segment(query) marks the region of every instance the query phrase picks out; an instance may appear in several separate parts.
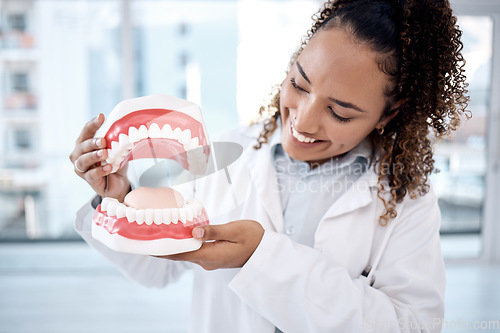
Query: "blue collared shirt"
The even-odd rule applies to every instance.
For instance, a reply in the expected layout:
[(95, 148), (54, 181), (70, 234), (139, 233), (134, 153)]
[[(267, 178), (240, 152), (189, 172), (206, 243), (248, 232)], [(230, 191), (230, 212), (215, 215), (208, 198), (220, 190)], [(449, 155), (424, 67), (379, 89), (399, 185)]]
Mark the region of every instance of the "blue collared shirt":
[(320, 220), (339, 197), (363, 175), (367, 168), (372, 155), (372, 147), (368, 140), (364, 140), (357, 146), (342, 156), (333, 158), (312, 169), (308, 163), (290, 158), (284, 150), (281, 144), (281, 131), (279, 127), (273, 135), (270, 142), (273, 162), (277, 175), (284, 220), (284, 233), (293, 240), (310, 247), (314, 247), (314, 236)]

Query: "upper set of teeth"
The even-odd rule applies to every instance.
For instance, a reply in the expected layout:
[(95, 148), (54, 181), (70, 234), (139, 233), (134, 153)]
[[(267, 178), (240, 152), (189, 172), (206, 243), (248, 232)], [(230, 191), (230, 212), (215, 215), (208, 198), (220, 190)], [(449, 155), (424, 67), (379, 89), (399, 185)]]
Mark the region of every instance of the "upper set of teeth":
[(308, 143), (312, 143), (317, 141), (318, 140), (308, 137), (307, 137), (298, 132), (292, 124), (291, 127), (293, 136), (298, 140), (301, 142)]
[[(128, 135), (123, 133), (119, 134), (118, 141), (111, 142), (111, 149), (108, 149), (108, 155), (106, 162), (113, 166), (113, 173), (117, 170), (122, 162), (132, 149), (134, 144), (144, 139), (156, 139), (161, 138), (170, 139), (174, 139), (183, 145), (184, 149), (187, 153), (189, 168), (191, 172), (202, 171), (207, 161), (206, 157), (202, 149), (194, 149), (201, 148), (198, 137), (191, 137), (191, 131), (188, 129), (183, 130), (178, 127), (174, 129), (168, 124), (165, 124), (161, 130), (158, 124), (152, 123), (148, 129), (146, 125), (141, 125), (138, 130), (135, 126), (129, 126)], [(191, 149), (194, 151), (190, 153)]]
[(202, 214), (203, 206), (198, 199), (193, 199), (186, 202), (185, 206), (181, 208), (148, 209), (138, 209), (124, 205), (116, 199), (108, 197), (104, 197), (101, 203), (101, 211), (105, 212), (109, 216), (115, 216), (118, 218), (122, 218), (126, 217), (129, 223), (135, 222), (140, 225), (144, 224), (149, 225), (155, 224), (157, 225), (174, 223), (175, 224), (180, 222), (184, 224), (191, 221)]

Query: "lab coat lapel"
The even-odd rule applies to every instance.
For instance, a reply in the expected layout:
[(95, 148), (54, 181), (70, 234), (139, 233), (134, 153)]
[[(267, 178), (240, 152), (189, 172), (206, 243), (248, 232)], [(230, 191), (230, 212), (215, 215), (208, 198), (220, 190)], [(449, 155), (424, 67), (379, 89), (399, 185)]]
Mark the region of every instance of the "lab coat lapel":
[(377, 190), (378, 177), (373, 168), (369, 168), (358, 181), (355, 182), (328, 210), (325, 215), (325, 217), (335, 217), (350, 212), (367, 205), (373, 200), (372, 191)]
[(245, 152), (247, 163), (252, 180), (255, 184), (255, 189), (263, 207), (268, 215), (270, 220), (276, 231), (281, 233), (283, 229), (283, 217), (279, 190), (277, 180), (276, 172), (272, 162), (271, 152), (268, 144), (264, 144), (259, 150), (254, 149), (253, 146), (248, 147)]

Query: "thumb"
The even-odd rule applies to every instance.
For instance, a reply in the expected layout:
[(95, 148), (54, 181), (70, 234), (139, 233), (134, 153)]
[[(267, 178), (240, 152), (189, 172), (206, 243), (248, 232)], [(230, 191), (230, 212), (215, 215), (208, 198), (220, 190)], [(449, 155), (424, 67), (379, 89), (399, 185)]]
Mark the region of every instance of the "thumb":
[(233, 240), (234, 234), (234, 230), (235, 226), (230, 223), (219, 225), (208, 225), (196, 227), (193, 229), (192, 234), (194, 238), (204, 241), (217, 240), (224, 240), (229, 241)]

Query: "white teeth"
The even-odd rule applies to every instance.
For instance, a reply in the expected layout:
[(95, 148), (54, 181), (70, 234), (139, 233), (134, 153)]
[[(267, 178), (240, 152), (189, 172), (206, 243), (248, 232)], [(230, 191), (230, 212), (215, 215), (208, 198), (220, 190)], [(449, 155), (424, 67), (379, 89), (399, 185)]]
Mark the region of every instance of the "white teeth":
[[(108, 157), (105, 162), (112, 165), (112, 172), (117, 171), (123, 161), (133, 148), (134, 144), (141, 140), (149, 138), (153, 139), (162, 138), (172, 139), (176, 140), (183, 145), (184, 150), (188, 152), (197, 148), (201, 148), (199, 137), (193, 137), (190, 129), (182, 130), (179, 126), (173, 130), (170, 124), (165, 124), (161, 130), (158, 124), (152, 123), (149, 129), (145, 125), (141, 125), (138, 129), (132, 125), (128, 130), (128, 135), (124, 133), (119, 134), (118, 141), (111, 142), (111, 149), (108, 149)], [(200, 174), (204, 173), (207, 163), (207, 159), (202, 149), (197, 149), (197, 156), (188, 157), (189, 162), (189, 171)]]
[(292, 128), (292, 132), (293, 136), (299, 140), (301, 142), (308, 143), (312, 143), (318, 140), (308, 137), (307, 137), (301, 134), (297, 131), (293, 125), (290, 127)]
[(147, 139), (149, 135), (147, 128), (145, 125), (141, 125), (139, 129), (139, 138), (140, 140)]
[(191, 139), (191, 141), (189, 149), (194, 149), (198, 147), (199, 145), (199, 138), (197, 137), (195, 137)]
[(140, 140), (139, 137), (139, 130), (133, 126), (129, 128), (129, 130), (128, 134), (130, 143), (134, 144)]
[(142, 210), (137, 210), (136, 215), (136, 220), (137, 224), (142, 225), (145, 221), (145, 210), (140, 209)]
[(117, 151), (118, 151), (119, 146), (119, 142), (115, 141), (114, 140), (111, 144), (111, 149), (116, 152)]
[(107, 215), (110, 216), (116, 216), (116, 213), (119, 205), (118, 201), (114, 202), (110, 202), (107, 209)]
[(128, 135), (124, 134), (125, 133), (120, 133), (119, 137), (119, 141), (122, 146), (130, 144), (129, 139)]
[(107, 149), (107, 153), (108, 157), (105, 161), (111, 164), (114, 160), (114, 155), (115, 155), (113, 150), (111, 149)]
[(171, 210), (171, 219), (172, 223), (177, 224), (179, 219), (179, 209), (174, 208), (172, 209)]
[(171, 209), (163, 209), (163, 220), (165, 224), (170, 224), (171, 222)]
[(145, 222), (147, 225), (151, 225), (153, 223), (154, 217), (154, 209), (146, 209), (145, 212)]
[(136, 219), (136, 209), (131, 207), (127, 207), (126, 210), (126, 216), (129, 223), (134, 222)]
[(126, 216), (126, 207), (123, 205), (118, 205), (118, 207), (116, 213), (117, 218), (122, 218)]
[(135, 222), (139, 225), (146, 223), (146, 225), (157, 225), (175, 223), (173, 224), (181, 223), (185, 224), (194, 221), (195, 218), (201, 215), (203, 207), (200, 201), (196, 199), (189, 200), (184, 207), (180, 208), (150, 209), (137, 209), (132, 207), (128, 207), (117, 200), (113, 198), (106, 197), (102, 199), (101, 210), (109, 216), (115, 216), (118, 218), (126, 218), (130, 224), (131, 223)]
[(153, 221), (156, 225), (160, 225), (164, 222), (163, 217), (163, 210), (161, 209), (154, 209), (154, 217)]
[(183, 131), (180, 136), (179, 141), (183, 146), (189, 145), (191, 142), (191, 131), (188, 129), (187, 129)]
[(159, 124), (154, 123), (150, 126), (149, 133), (149, 137), (152, 138), (161, 138), (161, 131), (158, 125)]
[(182, 130), (178, 127), (174, 129), (173, 133), (174, 133), (176, 137), (180, 137), (180, 136), (182, 132)]
[(127, 155), (129, 150), (132, 149), (133, 144), (131, 142), (130, 144), (129, 138), (127, 135), (122, 133), (119, 137), (119, 150), (121, 153), (122, 154), (118, 154), (122, 157), (122, 159)]
[(179, 209), (179, 219), (184, 225), (186, 222), (186, 220), (187, 214), (185, 209)]
[(171, 126), (169, 124), (165, 124), (162, 129), (162, 136), (166, 138), (171, 138), (173, 132)]
[(107, 211), (110, 203), (114, 202), (118, 203), (118, 200), (113, 198), (108, 197), (104, 197), (101, 203), (101, 210), (103, 211)]

